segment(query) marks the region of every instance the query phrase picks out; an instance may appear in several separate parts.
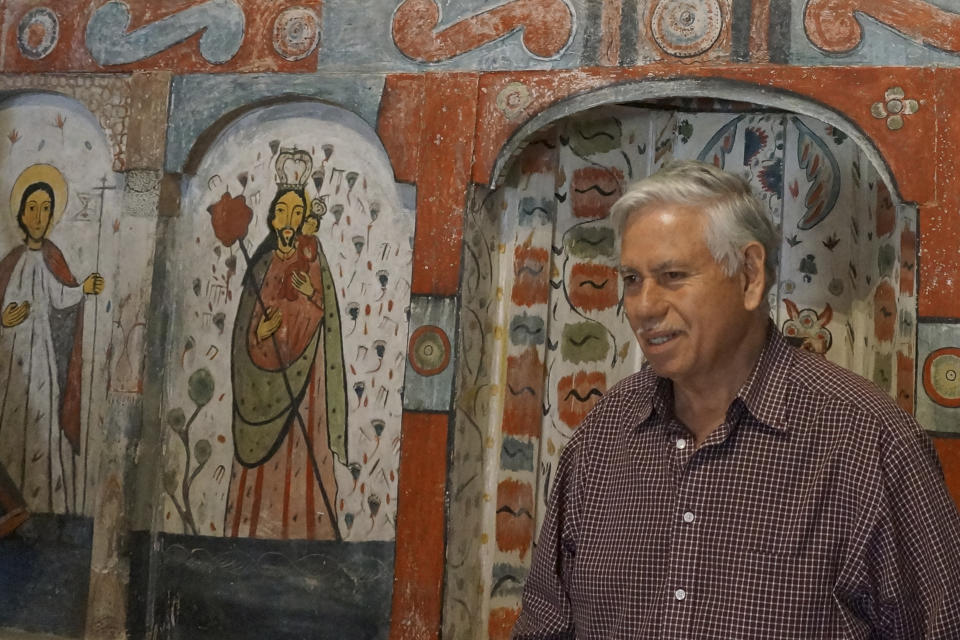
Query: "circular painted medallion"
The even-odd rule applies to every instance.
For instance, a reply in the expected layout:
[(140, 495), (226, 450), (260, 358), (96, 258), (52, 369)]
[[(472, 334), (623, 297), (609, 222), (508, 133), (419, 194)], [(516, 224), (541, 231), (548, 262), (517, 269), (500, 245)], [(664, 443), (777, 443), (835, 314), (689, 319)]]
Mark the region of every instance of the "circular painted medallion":
[(718, 0), (660, 0), (653, 11), (651, 22), (651, 28), (655, 41), (666, 53), (678, 57), (691, 57), (704, 53), (712, 47), (719, 37), (723, 22), (723, 16)]
[(47, 7), (36, 7), (25, 14), (21, 19), (18, 26), (17, 37), (18, 46), (23, 56), (33, 60), (39, 60), (50, 54), (57, 44), (59, 35), (59, 23), (56, 13)]
[(313, 10), (301, 7), (291, 7), (282, 11), (274, 21), (273, 36), (274, 49), (284, 59), (292, 61), (300, 60), (307, 57), (317, 48), (320, 38), (320, 19)]
[(415, 330), (411, 336), (408, 348), (410, 364), (418, 374), (426, 377), (436, 375), (442, 372), (449, 365), (451, 354), (450, 340), (441, 328), (431, 325), (424, 325)]
[(502, 89), (499, 93), (496, 100), (497, 106), (506, 118), (513, 121), (523, 115), (524, 111), (530, 104), (532, 100), (528, 87), (519, 82), (511, 82)]
[(953, 408), (960, 407), (960, 348), (952, 347), (946, 347), (935, 350), (929, 354), (924, 363), (922, 380), (924, 389), (928, 396), (936, 403), (942, 406)]

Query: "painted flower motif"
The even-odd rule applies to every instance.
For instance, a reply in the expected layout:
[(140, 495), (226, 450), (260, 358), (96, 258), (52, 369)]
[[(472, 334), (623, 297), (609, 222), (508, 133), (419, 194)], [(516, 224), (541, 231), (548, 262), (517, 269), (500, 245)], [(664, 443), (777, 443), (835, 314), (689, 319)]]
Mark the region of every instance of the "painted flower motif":
[(761, 169), (758, 173), (758, 177), (761, 187), (765, 192), (779, 196), (783, 191), (783, 167), (782, 160), (778, 158), (763, 165)]
[(901, 87), (896, 86), (888, 89), (884, 95), (884, 100), (873, 103), (871, 107), (871, 114), (877, 119), (886, 118), (887, 127), (891, 130), (900, 130), (904, 125), (904, 116), (910, 115), (917, 112), (920, 104), (914, 99), (905, 99), (905, 93)]
[(518, 118), (532, 101), (529, 89), (523, 84), (519, 82), (513, 82), (509, 84), (498, 94), (496, 102), (498, 107), (507, 119), (513, 120)]
[(762, 129), (755, 127), (748, 127), (744, 133), (744, 166), (749, 165), (752, 160), (757, 157), (766, 146), (768, 142), (768, 133)]
[(229, 247), (246, 235), (253, 213), (242, 194), (232, 198), (227, 191), (217, 202), (206, 209), (211, 215), (211, 222), (216, 236), (224, 245)]

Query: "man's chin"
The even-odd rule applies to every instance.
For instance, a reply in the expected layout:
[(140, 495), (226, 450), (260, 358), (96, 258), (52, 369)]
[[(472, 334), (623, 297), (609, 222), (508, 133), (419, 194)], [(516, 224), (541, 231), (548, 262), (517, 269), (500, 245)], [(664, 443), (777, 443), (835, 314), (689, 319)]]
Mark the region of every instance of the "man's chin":
[(672, 363), (666, 358), (653, 356), (653, 359), (644, 352), (644, 359), (647, 365), (660, 377), (672, 379), (676, 373), (675, 368), (671, 366)]

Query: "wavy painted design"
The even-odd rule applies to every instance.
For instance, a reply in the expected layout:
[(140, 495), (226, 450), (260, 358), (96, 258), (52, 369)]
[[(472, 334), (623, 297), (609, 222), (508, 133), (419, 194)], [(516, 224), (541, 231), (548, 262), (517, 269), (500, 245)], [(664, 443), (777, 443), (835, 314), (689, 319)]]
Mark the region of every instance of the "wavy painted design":
[(128, 64), (148, 58), (186, 40), (197, 33), (202, 33), (198, 41), (199, 50), (204, 59), (213, 64), (222, 64), (231, 60), (238, 52), (243, 42), (245, 23), (244, 11), (235, 0), (210, 0), (129, 32), (131, 17), (130, 6), (119, 0), (112, 0), (97, 9), (89, 20), (86, 31), (86, 44), (91, 55), (98, 64), (106, 66)]
[(960, 13), (944, 10), (923, 0), (808, 0), (804, 10), (803, 24), (808, 40), (824, 53), (847, 54), (859, 46), (863, 38), (863, 31), (856, 17), (857, 13), (871, 17), (907, 37), (924, 45), (952, 53), (960, 52)]
[(439, 31), (436, 30), (441, 22), (441, 10), (436, 0), (406, 0), (397, 7), (393, 17), (392, 34), (397, 47), (406, 57), (419, 62), (439, 62), (453, 58), (503, 38), (518, 30), (522, 31), (522, 45), (534, 57), (549, 59), (557, 57), (565, 50), (573, 36), (574, 17), (571, 8), (562, 0), (517, 0), (461, 20)]

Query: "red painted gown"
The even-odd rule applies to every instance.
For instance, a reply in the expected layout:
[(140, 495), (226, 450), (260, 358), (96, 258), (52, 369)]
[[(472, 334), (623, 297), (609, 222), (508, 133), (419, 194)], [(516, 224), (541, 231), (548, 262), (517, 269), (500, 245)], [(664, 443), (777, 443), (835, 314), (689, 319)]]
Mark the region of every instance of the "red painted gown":
[[(226, 536), (303, 539), (337, 539), (336, 500), (335, 454), (345, 463), (345, 395), (338, 311), (332, 279), (316, 238), (301, 237), (296, 252), (285, 259), (272, 250), (254, 261), (253, 276), (244, 287), (234, 332), (233, 365), (235, 455), (225, 521)], [(273, 336), (260, 341), (255, 330), (264, 315), (264, 306), (281, 314), (281, 325)], [(310, 297), (293, 287), (293, 273), (306, 274), (315, 291)], [(259, 282), (262, 304), (257, 300), (252, 282)]]

